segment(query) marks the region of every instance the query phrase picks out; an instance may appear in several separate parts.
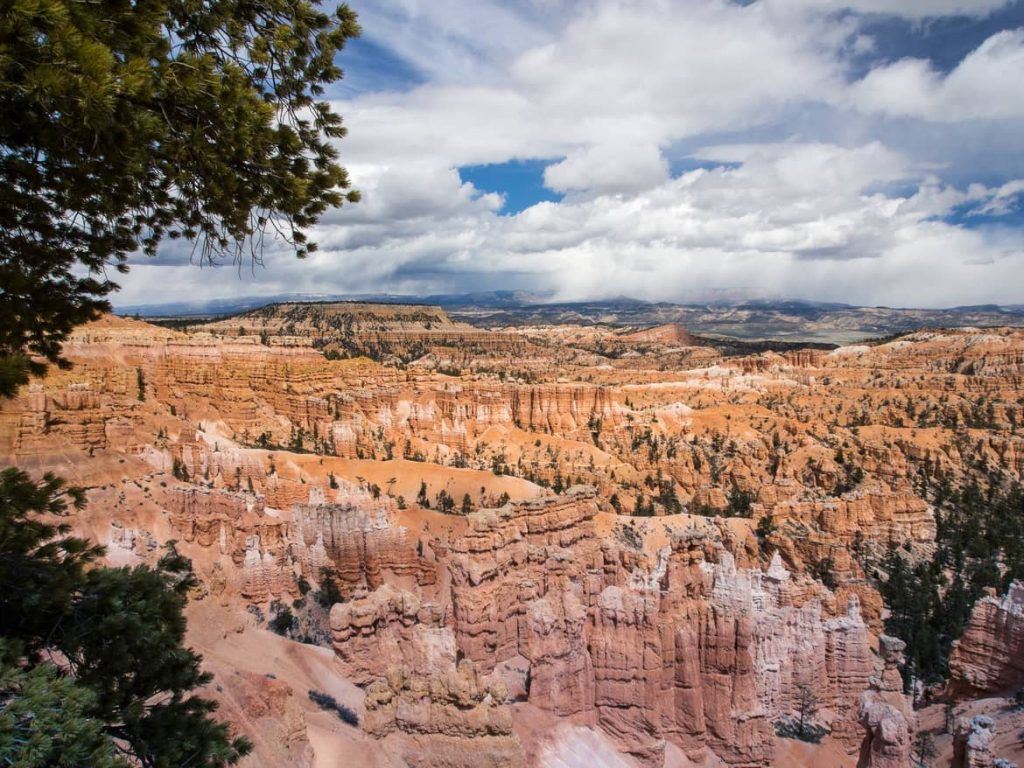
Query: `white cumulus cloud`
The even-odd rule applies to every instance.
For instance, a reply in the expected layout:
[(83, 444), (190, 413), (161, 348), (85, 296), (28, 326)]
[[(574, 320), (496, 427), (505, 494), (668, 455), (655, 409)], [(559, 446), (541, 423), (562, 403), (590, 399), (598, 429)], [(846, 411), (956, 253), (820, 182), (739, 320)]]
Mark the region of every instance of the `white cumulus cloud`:
[(926, 60), (908, 58), (873, 70), (850, 88), (846, 96), (851, 104), (861, 110), (900, 117), (912, 117), (941, 122), (952, 122), (983, 119), (1024, 118), (1024, 29), (995, 33), (946, 75), (939, 74)]
[[(874, 56), (875, 45), (864, 32), (865, 14), (919, 19), (960, 15), (983, 16), (1007, 5), (999, 0), (766, 0), (743, 4), (726, 0), (519, 0), (367, 1), (360, 17), (371, 38), (414, 66), (427, 82), (405, 90), (362, 94), (335, 104), (351, 132), (338, 146), (364, 201), (328, 215), (313, 234), (323, 250), (299, 263), (282, 250), (269, 254), (267, 268), (233, 282), (162, 261), (134, 266), (119, 301), (126, 304), (177, 298), (159, 292), (169, 284), (189, 298), (293, 291), (422, 293), (509, 287), (553, 288), (564, 298), (622, 295), (669, 300), (700, 289), (754, 286), (773, 294), (870, 303), (936, 305), (1021, 300), (1019, 275), (1024, 265), (1022, 229), (984, 225), (1017, 209), (1024, 187), (1024, 29), (993, 33), (947, 73), (918, 57), (880, 61), (855, 77), (853, 62)], [(479, 190), (459, 176), (459, 166), (548, 158), (542, 183), (565, 197), (508, 216), (500, 192)]]

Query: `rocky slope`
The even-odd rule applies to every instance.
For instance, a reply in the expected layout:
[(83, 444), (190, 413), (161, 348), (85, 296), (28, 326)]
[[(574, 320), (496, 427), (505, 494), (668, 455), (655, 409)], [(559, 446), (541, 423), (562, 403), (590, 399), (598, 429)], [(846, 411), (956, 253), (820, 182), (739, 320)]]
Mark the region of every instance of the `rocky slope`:
[[(561, 765), (578, 749), (612, 765), (815, 765), (909, 766), (918, 720), (902, 690), (900, 640), (882, 635), (883, 607), (870, 570), (891, 544), (924, 556), (935, 538), (936, 520), (918, 488), (923, 475), (965, 477), (992, 467), (1020, 479), (1024, 332), (1006, 329), (921, 332), (883, 345), (734, 357), (706, 347), (687, 347), (678, 327), (625, 340), (629, 354), (603, 356), (600, 340), (567, 337), (565, 329), (529, 328), (500, 341), (432, 341), (478, 362), (459, 376), (444, 373), (436, 349), (402, 365), (363, 359), (328, 359), (316, 333), (339, 317), (362, 317), (344, 328), (353, 344), (398, 343), (386, 333), (423, 334), (428, 323), (457, 336), (456, 324), (417, 307), (377, 318), (375, 309), (284, 306), (249, 327), (234, 322), (187, 333), (109, 317), (77, 331), (64, 350), (74, 367), (53, 371), (0, 408), (0, 456), (34, 471), (55, 470), (88, 489), (90, 503), (74, 528), (106, 545), (112, 563), (152, 562), (163, 542), (176, 539), (201, 578), (190, 637), (217, 673), (217, 695), (237, 728), (260, 736), (251, 765), (319, 765), (357, 754), (370, 765)], [(1019, 684), (1020, 589), (980, 601), (951, 662), (955, 688), (966, 697)], [(342, 722), (308, 698), (309, 690), (327, 692), (359, 717), (359, 728)], [(802, 714), (820, 742), (793, 741)]]

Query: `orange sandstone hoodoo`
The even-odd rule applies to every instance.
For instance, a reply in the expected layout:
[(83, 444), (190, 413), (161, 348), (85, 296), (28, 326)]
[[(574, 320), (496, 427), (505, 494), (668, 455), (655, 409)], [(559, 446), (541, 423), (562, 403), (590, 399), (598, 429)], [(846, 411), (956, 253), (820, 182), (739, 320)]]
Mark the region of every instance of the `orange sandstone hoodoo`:
[[(895, 544), (925, 553), (935, 537), (935, 519), (914, 483), (924, 468), (956, 479), (982, 460), (1019, 479), (1024, 471), (1019, 394), (1024, 366), (1024, 331), (1006, 329), (919, 332), (885, 344), (734, 358), (701, 346), (675, 325), (628, 333), (537, 327), (488, 331), (453, 323), (441, 310), (383, 305), (279, 305), (182, 332), (111, 316), (77, 330), (64, 348), (73, 368), (53, 371), (0, 406), (0, 455), (33, 471), (52, 470), (87, 488), (89, 505), (71, 521), (76, 531), (106, 545), (111, 563), (153, 562), (170, 539), (192, 560), (201, 583), (190, 607), (190, 642), (206, 656), (225, 717), (257, 741), (248, 765), (325, 765), (347, 760), (378, 766), (565, 766), (584, 753), (593, 765), (815, 765), (909, 767), (917, 723), (897, 673), (904, 645), (882, 634), (882, 604), (863, 567)], [(952, 691), (962, 698), (1005, 689), (1024, 680), (1020, 585), (980, 601), (951, 659)], [(329, 694), (356, 714), (357, 727), (320, 708), (308, 692)], [(815, 745), (782, 738), (803, 714), (822, 737)], [(268, 628), (287, 609), (296, 618), (288, 640)], [(999, 402), (977, 423), (979, 402)], [(954, 431), (969, 415), (978, 426)]]

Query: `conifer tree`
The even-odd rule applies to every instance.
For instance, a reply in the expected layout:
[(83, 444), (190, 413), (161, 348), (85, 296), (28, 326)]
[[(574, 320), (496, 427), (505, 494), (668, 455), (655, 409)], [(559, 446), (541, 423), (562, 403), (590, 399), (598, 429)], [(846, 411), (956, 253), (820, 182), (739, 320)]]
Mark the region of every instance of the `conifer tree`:
[[(0, 764), (110, 766), (132, 764), (152, 768), (186, 765), (213, 768), (234, 764), (251, 749), (247, 740), (230, 737), (227, 725), (212, 717), (217, 704), (192, 692), (211, 680), (201, 669), (201, 657), (184, 646), (186, 593), (195, 583), (190, 561), (178, 554), (172, 541), (155, 567), (115, 568), (96, 567), (102, 548), (70, 535), (68, 525), (47, 523), (40, 515), (60, 516), (83, 502), (81, 493), (66, 488), (60, 480), (48, 474), (38, 483), (17, 468), (0, 470), (0, 732)], [(19, 754), (25, 743), (7, 729), (23, 729), (34, 743), (44, 745), (43, 752)], [(66, 660), (66, 668), (58, 669), (47, 660), (55, 655)], [(60, 761), (67, 749), (74, 759)]]
[(0, 735), (0, 760), (5, 765), (14, 765), (20, 768), (45, 768), (58, 765), (70, 768), (127, 768), (127, 764), (117, 752), (114, 742), (103, 730), (104, 723), (88, 714), (96, 702), (95, 694), (72, 679), (60, 675), (56, 667), (49, 663), (27, 668), (17, 663), (17, 654), (9, 651), (4, 642), (0, 641)]
[[(316, 249), (305, 233), (328, 208), (357, 200), (332, 143), (345, 134), (340, 119), (323, 98), (325, 86), (342, 76), (334, 56), (360, 28), (346, 3), (325, 14), (318, 0), (225, 0), (205, 4), (167, 0), (129, 6), (111, 1), (13, 0), (0, 15), (0, 293), (0, 398), (9, 397), (47, 362), (67, 366), (59, 350), (71, 329), (109, 308), (106, 298), (116, 288), (106, 271), (126, 272), (131, 252), (154, 257), (165, 239), (189, 241), (193, 257), (204, 264), (261, 259), (265, 234), (277, 235), (301, 258)], [(15, 468), (0, 470), (0, 764), (24, 766), (120, 766), (216, 768), (236, 763), (251, 747), (213, 717), (215, 703), (192, 692), (211, 678), (200, 670), (201, 657), (184, 647), (186, 593), (194, 583), (190, 563), (171, 546), (155, 568), (98, 568), (103, 549), (69, 535), (69, 526), (45, 521), (82, 505), (83, 496), (49, 474), (37, 482)], [(42, 659), (54, 653), (67, 661), (59, 668)]]
[(327, 209), (357, 199), (332, 142), (345, 134), (340, 118), (323, 98), (325, 86), (342, 76), (334, 56), (359, 30), (354, 12), (345, 4), (326, 14), (317, 0), (225, 0), (210, 3), (164, 0), (129, 5), (113, 0), (12, 0), (0, 16), (0, 209), (0, 393), (8, 396), (43, 366), (32, 355), (61, 365), (60, 345), (72, 328), (108, 308), (106, 297), (115, 288), (106, 271), (126, 271), (131, 252), (154, 256), (164, 238), (190, 240), (193, 258), (205, 263), (260, 258), (265, 233), (282, 237), (301, 258), (316, 249), (305, 233)]

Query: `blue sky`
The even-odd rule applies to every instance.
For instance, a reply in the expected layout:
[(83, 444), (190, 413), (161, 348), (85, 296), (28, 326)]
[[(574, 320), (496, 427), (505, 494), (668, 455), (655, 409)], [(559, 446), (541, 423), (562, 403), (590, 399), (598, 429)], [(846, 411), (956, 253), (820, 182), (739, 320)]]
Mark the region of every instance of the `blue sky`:
[(755, 294), (863, 303), (930, 306), (1024, 302), (1024, 0), (504, 0), (366, 0), (353, 3), (365, 32), (339, 58), (347, 76), (328, 93), (350, 131), (338, 148), (364, 201), (328, 214), (312, 234), (322, 250), (298, 266), (282, 246), (267, 257), (267, 268), (229, 285), (196, 277), (179, 265), (174, 252), (136, 268), (123, 285), (125, 304), (168, 297), (155, 286), (175, 285), (184, 295), (278, 293), (290, 291), (432, 293), (512, 287), (550, 291), (559, 299), (628, 295), (666, 301), (736, 287)]
[(331, 86), (329, 96), (335, 99), (350, 98), (359, 94), (381, 91), (407, 90), (427, 82), (427, 77), (412, 64), (387, 47), (386, 41), (376, 41), (369, 35), (349, 41), (343, 53), (338, 55), (338, 62), (345, 74), (344, 78)]
[(545, 168), (562, 158), (549, 158), (545, 159), (518, 159), (501, 163), (461, 166), (458, 170), (461, 179), (472, 184), (478, 190), (500, 194), (505, 199), (501, 210), (502, 214), (509, 215), (517, 214), (535, 204), (544, 201), (561, 201), (565, 195), (545, 187), (543, 175)]
[(864, 75), (871, 65), (898, 60), (905, 57), (926, 58), (940, 71), (949, 72), (966, 56), (992, 35), (1002, 30), (1024, 26), (1024, 3), (1014, 1), (985, 15), (974, 17), (958, 15), (920, 20), (912, 20), (889, 15), (876, 15), (863, 23), (863, 31), (875, 40), (875, 48), (870, 55), (864, 57), (856, 74)]

